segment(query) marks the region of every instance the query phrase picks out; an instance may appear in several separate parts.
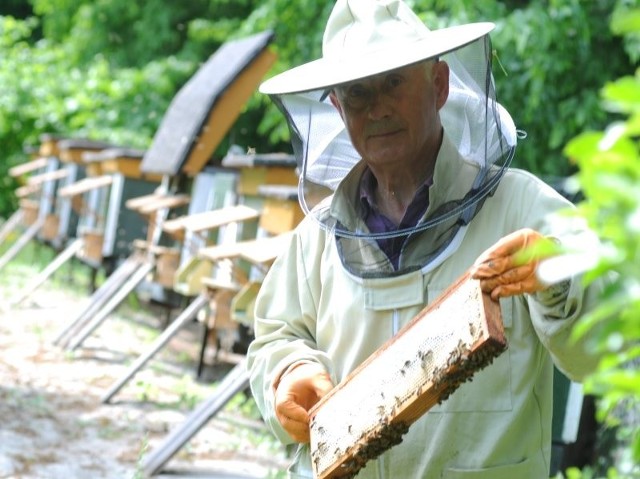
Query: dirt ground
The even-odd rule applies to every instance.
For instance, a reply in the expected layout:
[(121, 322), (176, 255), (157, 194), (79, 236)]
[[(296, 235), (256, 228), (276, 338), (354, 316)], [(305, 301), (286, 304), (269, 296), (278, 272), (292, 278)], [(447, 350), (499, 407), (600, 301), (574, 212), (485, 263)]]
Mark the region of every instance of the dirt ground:
[[(123, 388), (110, 404), (102, 404), (101, 398), (112, 384), (123, 375), (131, 363), (162, 330), (162, 312), (148, 305), (126, 302), (75, 351), (69, 352), (52, 343), (58, 334), (89, 301), (88, 288), (57, 275), (42, 286), (28, 299), (17, 307), (7, 308), (12, 299), (38, 270), (23, 261), (15, 266), (10, 264), (0, 272), (0, 371), (0, 478), (40, 479), (143, 478), (141, 463), (145, 457), (162, 444), (168, 433), (183, 422), (192, 409), (213, 393), (215, 381), (194, 380), (199, 349), (200, 324), (196, 322), (185, 327), (154, 359)], [(267, 432), (249, 395), (239, 394), (171, 459), (162, 470), (163, 477), (171, 472), (200, 477), (224, 477), (273, 478), (282, 477), (287, 460), (284, 450)], [(225, 365), (208, 366), (205, 374), (211, 378), (224, 376)]]

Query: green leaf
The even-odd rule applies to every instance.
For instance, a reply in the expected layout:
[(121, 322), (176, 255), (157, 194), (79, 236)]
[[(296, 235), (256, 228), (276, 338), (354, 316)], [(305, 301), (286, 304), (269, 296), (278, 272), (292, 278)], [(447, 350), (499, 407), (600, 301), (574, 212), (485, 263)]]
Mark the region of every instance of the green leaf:
[(637, 32), (640, 31), (640, 9), (632, 9), (620, 8), (615, 10), (611, 20), (611, 28), (614, 33), (620, 35)]
[(626, 76), (614, 82), (606, 84), (602, 91), (602, 95), (605, 102), (605, 106), (611, 111), (628, 113), (637, 112), (640, 108), (640, 86), (637, 77)]

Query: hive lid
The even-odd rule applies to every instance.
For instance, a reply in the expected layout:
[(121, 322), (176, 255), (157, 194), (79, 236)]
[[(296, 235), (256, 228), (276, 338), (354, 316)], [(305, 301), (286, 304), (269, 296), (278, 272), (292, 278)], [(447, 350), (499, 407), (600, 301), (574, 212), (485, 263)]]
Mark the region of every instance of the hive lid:
[(225, 43), (207, 60), (175, 96), (164, 116), (151, 144), (144, 157), (141, 166), (141, 171), (145, 173), (153, 173), (172, 176), (182, 172), (192, 175), (197, 173), (203, 168), (222, 139), (235, 120), (244, 104), (257, 87), (273, 60), (263, 58), (267, 48), (273, 37), (273, 32), (267, 31), (246, 38)]

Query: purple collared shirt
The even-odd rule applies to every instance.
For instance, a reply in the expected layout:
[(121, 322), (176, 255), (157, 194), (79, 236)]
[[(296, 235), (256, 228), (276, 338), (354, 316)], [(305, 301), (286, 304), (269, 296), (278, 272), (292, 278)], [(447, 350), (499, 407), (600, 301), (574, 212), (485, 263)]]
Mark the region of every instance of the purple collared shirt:
[[(397, 225), (386, 216), (380, 212), (376, 204), (374, 192), (377, 185), (377, 180), (368, 168), (361, 177), (360, 186), (360, 198), (363, 214), (363, 219), (372, 233), (391, 232), (415, 226), (425, 213), (429, 204), (428, 191), (433, 182), (431, 177), (418, 188), (399, 225)], [(397, 237), (376, 239), (378, 245), (391, 261), (395, 269), (397, 269), (402, 248), (407, 238), (407, 234)]]

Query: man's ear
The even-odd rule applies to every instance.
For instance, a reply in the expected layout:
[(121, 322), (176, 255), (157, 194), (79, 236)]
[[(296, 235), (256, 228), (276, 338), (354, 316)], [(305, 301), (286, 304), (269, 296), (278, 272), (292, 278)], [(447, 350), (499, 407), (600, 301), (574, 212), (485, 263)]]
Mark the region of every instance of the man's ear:
[(332, 90), (329, 95), (330, 100), (333, 105), (338, 111), (341, 117), (344, 119), (342, 107), (334, 91)]
[(433, 78), (436, 95), (436, 103), (438, 110), (442, 108), (448, 99), (449, 91), (449, 67), (447, 63), (443, 61), (438, 61), (433, 66)]

